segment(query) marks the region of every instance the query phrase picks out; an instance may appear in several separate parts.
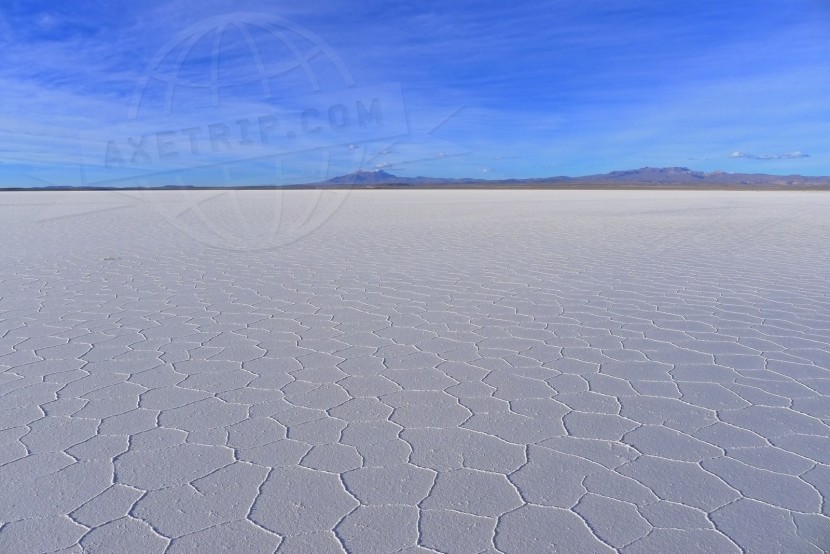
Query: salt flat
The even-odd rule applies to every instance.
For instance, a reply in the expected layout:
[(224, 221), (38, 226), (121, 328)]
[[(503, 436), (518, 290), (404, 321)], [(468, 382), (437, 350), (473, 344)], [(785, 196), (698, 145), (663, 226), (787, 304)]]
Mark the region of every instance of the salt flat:
[(830, 541), (830, 194), (758, 192), (417, 191), (291, 192), (0, 193), (0, 552), (62, 552), (453, 552), (827, 552)]

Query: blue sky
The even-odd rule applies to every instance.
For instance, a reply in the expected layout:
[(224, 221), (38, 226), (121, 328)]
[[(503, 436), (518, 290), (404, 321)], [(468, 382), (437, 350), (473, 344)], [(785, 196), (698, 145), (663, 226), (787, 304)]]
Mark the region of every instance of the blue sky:
[[(384, 1), (157, 1), (129, 2), (6, 0), (0, 8), (0, 186), (97, 183), (126, 185), (144, 181), (212, 184), (308, 181), (350, 170), (381, 168), (400, 175), (501, 178), (591, 174), (647, 166), (686, 166), (694, 169), (830, 176), (830, 4), (822, 0), (773, 0), (754, 2), (636, 0), (392, 2)], [(359, 128), (356, 104), (362, 93), (366, 109), (375, 96), (383, 103), (383, 130)], [(266, 83), (262, 78), (316, 49), (314, 59)], [(272, 117), (279, 119), (280, 142), (268, 139), (260, 124)], [(182, 129), (198, 127), (202, 142), (197, 153)], [(132, 148), (146, 134), (146, 160)], [(174, 73), (180, 80), (172, 93), (167, 78)], [(326, 132), (305, 136), (323, 122)], [(343, 105), (343, 114), (326, 109)]]

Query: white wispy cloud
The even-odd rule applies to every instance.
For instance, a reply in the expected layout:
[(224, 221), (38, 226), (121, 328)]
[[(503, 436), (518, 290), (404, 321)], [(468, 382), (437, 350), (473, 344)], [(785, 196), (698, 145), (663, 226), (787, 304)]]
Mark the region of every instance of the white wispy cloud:
[(729, 158), (743, 158), (759, 160), (784, 160), (804, 158), (810, 157), (809, 154), (802, 153), (801, 151), (794, 151), (789, 153), (777, 154), (752, 154), (739, 151), (735, 151), (730, 154)]

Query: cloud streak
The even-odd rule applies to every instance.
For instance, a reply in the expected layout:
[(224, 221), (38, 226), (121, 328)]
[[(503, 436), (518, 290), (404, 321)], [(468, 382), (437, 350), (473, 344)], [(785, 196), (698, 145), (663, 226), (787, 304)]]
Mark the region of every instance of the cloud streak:
[(730, 158), (741, 158), (757, 160), (787, 160), (804, 158), (808, 158), (811, 156), (800, 151), (794, 151), (789, 153), (777, 154), (752, 154), (739, 151), (735, 151), (730, 154)]

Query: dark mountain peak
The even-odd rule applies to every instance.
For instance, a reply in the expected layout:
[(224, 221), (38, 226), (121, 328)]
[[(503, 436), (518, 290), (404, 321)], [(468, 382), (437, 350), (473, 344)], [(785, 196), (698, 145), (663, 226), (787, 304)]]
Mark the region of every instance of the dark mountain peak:
[(334, 184), (389, 184), (403, 182), (403, 179), (380, 169), (373, 170), (359, 170), (355, 172), (330, 179), (324, 182)]
[(594, 180), (616, 182), (667, 183), (682, 183), (705, 179), (706, 175), (704, 172), (692, 170), (686, 167), (674, 166), (676, 167), (644, 167), (637, 169), (618, 171), (613, 171), (609, 173), (600, 175), (594, 175), (578, 178), (581, 180)]

